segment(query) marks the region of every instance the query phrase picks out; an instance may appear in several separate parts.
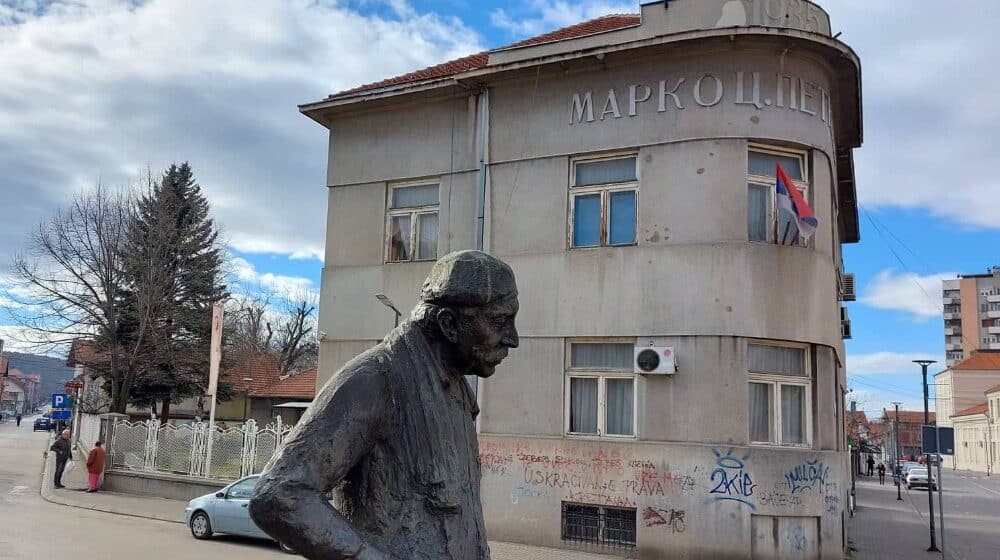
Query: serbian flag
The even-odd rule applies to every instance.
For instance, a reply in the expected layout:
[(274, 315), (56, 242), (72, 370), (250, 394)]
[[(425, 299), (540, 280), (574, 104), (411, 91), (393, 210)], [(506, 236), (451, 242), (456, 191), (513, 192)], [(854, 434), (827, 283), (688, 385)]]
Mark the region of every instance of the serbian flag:
[(819, 223), (812, 210), (798, 189), (778, 162), (776, 166), (776, 184), (778, 219), (777, 242), (783, 245), (794, 245), (800, 235), (805, 240), (812, 236)]

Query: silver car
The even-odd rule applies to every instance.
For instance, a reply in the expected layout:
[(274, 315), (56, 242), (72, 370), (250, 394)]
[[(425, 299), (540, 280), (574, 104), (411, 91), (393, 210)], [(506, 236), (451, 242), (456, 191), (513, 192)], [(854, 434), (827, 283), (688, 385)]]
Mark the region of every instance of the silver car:
[[(911, 489), (914, 487), (928, 487), (928, 472), (926, 468), (911, 468), (906, 477), (906, 485), (907, 489)], [(935, 482), (931, 490), (937, 490), (937, 483)]]
[[(252, 475), (234, 482), (214, 494), (209, 494), (191, 500), (185, 510), (185, 521), (195, 539), (209, 539), (216, 533), (220, 533), (272, 540), (270, 536), (263, 532), (250, 518), (248, 508), (250, 499), (260, 475)], [(278, 543), (285, 552), (295, 553), (283, 544)]]

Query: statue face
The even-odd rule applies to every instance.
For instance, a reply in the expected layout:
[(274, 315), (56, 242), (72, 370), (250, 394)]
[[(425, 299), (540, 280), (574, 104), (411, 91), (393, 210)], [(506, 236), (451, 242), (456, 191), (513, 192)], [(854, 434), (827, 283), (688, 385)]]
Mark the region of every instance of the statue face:
[(486, 306), (478, 308), (467, 308), (460, 311), (458, 319), (455, 348), (458, 365), (469, 374), (485, 378), (493, 374), (497, 365), (506, 357), (510, 348), (516, 348), (520, 342), (515, 325), (515, 320), (519, 307), (516, 295)]

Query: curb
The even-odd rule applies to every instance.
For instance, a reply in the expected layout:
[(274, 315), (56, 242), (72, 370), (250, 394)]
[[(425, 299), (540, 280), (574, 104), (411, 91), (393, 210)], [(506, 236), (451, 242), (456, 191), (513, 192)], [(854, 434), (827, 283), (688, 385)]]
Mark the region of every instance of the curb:
[[(43, 457), (40, 490), (40, 497), (47, 502), (59, 505), (129, 517), (174, 523), (183, 525), (183, 521), (154, 515), (144, 515), (123, 511), (110, 506), (91, 504), (81, 504), (65, 498), (54, 493), (52, 487), (52, 475), (55, 460), (45, 451)], [(106, 492), (103, 494), (113, 496), (117, 495), (135, 497), (130, 495)]]

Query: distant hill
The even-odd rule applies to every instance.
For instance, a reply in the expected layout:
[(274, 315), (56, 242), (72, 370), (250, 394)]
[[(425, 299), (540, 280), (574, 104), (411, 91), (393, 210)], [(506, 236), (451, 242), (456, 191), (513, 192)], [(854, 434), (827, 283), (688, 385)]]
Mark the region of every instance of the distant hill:
[(10, 369), (16, 369), (25, 374), (38, 374), (41, 379), (38, 395), (44, 399), (44, 403), (48, 401), (48, 395), (55, 393), (61, 393), (65, 391), (65, 383), (72, 379), (74, 369), (65, 365), (67, 359), (39, 355), (11, 352), (5, 354), (9, 357)]

